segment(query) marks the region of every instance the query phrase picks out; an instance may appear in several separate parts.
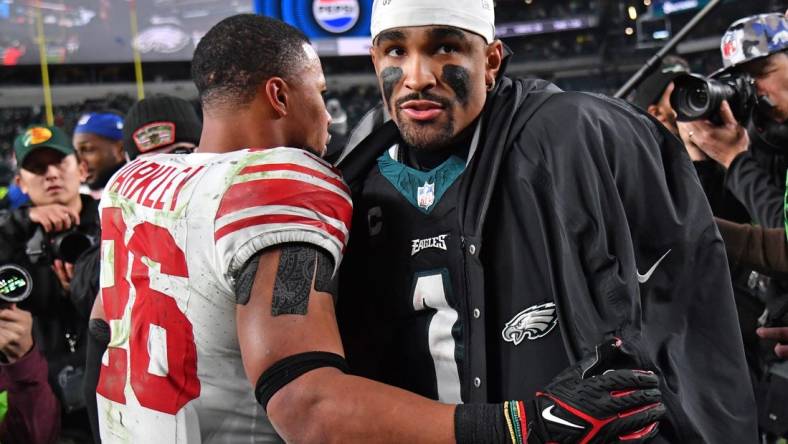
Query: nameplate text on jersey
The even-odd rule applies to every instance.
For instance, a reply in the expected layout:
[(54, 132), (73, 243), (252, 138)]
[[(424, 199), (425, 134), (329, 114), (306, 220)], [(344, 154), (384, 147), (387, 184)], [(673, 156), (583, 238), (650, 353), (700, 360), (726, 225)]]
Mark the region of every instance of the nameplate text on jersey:
[(203, 166), (193, 167), (168, 164), (164, 165), (144, 160), (138, 160), (123, 167), (110, 186), (110, 192), (141, 205), (158, 210), (173, 211), (176, 207), (179, 195), (185, 184), (201, 170)]

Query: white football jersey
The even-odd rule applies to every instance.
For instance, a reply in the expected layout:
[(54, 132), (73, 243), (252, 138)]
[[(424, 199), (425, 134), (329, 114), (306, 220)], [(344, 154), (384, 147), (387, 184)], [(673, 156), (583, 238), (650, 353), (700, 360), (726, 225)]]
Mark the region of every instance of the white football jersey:
[(156, 155), (140, 158), (119, 170), (107, 185), (100, 206), (102, 224), (100, 294), (112, 336), (103, 360), (97, 392), (100, 431), (103, 443), (250, 443), (280, 441), (254, 396), (243, 369), (236, 328), (236, 300), (232, 278), (252, 255), (269, 246), (294, 242), (315, 244), (331, 254), (338, 268), (348, 238), (352, 209), (349, 190), (335, 169), (311, 153), (291, 148), (244, 150), (223, 154)]

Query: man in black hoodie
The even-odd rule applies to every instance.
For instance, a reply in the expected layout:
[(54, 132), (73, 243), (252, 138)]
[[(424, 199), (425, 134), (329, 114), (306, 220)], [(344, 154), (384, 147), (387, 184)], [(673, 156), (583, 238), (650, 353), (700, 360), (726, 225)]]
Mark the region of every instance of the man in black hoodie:
[[(492, 27), (492, 2), (453, 2), (451, 9), (432, 1), (378, 1), (373, 5), (371, 53), (380, 82), (385, 110), (392, 120), (376, 127), (343, 155), (338, 164), (354, 195), (353, 231), (341, 273), (337, 314), (350, 367), (360, 374), (448, 403), (462, 403), (455, 409), (454, 430), (458, 442), (549, 441), (630, 442), (654, 438), (654, 442), (754, 442), (756, 435), (753, 394), (749, 384), (724, 250), (698, 180), (680, 142), (653, 119), (622, 102), (587, 94), (563, 92), (543, 81), (511, 79), (504, 75), (507, 56)], [(570, 388), (588, 383), (588, 371), (574, 379), (561, 372), (611, 336), (622, 340), (616, 369), (655, 369), (667, 413), (656, 430), (653, 423), (619, 425), (615, 435), (601, 425), (606, 419), (630, 416), (628, 411), (598, 413), (607, 398), (584, 405)], [(557, 381), (572, 382), (555, 391)]]

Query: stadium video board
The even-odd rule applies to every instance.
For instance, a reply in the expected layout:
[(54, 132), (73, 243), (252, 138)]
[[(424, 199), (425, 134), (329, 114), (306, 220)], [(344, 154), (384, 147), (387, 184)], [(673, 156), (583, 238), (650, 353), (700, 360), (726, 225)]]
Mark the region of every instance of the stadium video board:
[(255, 0), (254, 5), (255, 12), (280, 19), (300, 29), (310, 38), (318, 53), (322, 56), (336, 56), (367, 55), (371, 43), (370, 34), (370, 19), (373, 0)]
[(198, 0), (136, 0), (138, 34), (132, 38), (130, 14), (130, 6), (134, 3), (127, 0), (0, 0), (0, 65), (26, 65), (39, 63), (35, 5), (39, 3), (47, 47), (48, 63), (62, 64), (77, 63), (124, 63), (133, 61), (132, 40), (139, 51), (143, 62), (172, 61), (190, 61), (197, 42), (213, 25), (225, 17), (239, 13), (253, 12), (253, 0), (202, 1)]
[(650, 8), (651, 13), (655, 16), (659, 17), (687, 11), (691, 11), (702, 7), (709, 3), (709, 0), (654, 0)]

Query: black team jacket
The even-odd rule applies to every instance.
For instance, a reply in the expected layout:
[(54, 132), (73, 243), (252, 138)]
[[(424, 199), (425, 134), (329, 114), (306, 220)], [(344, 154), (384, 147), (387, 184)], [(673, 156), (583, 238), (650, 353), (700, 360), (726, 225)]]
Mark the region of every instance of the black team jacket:
[[(466, 327), (467, 367), (460, 371), (463, 402), (481, 403), (533, 397), (518, 388), (517, 368), (539, 363), (513, 354), (504, 359), (500, 328), (510, 319), (522, 292), (538, 292), (556, 303), (561, 334), (570, 362), (576, 361), (607, 336), (618, 335), (643, 368), (657, 368), (668, 413), (654, 442), (756, 443), (756, 411), (736, 315), (725, 250), (695, 171), (680, 141), (649, 116), (620, 101), (584, 93), (562, 92), (544, 81), (500, 78), (496, 89), (490, 93), (482, 117), (481, 143), (462, 176), (457, 213), (463, 237), (467, 300), (459, 314)], [(344, 316), (344, 307), (374, 303), (375, 297), (357, 286), (364, 278), (353, 274), (352, 234), (340, 281), (338, 316), (350, 364), (364, 373), (363, 335), (376, 320), (356, 315)], [(399, 139), (396, 126), (389, 120), (345, 153), (338, 164), (356, 197), (379, 155)], [(471, 316), (471, 307), (481, 309), (480, 319)], [(358, 220), (352, 225), (363, 230), (367, 222)], [(648, 270), (669, 252), (652, 273)]]

